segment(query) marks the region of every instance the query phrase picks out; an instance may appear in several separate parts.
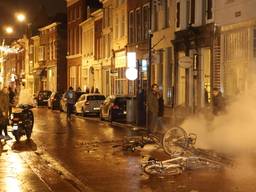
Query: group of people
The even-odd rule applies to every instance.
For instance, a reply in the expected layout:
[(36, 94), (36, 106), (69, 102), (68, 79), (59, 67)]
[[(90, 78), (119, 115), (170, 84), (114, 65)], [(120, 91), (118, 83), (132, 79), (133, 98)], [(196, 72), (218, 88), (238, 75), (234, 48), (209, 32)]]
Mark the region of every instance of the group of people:
[[(146, 122), (145, 115), (146, 117), (146, 107), (148, 103), (148, 117), (149, 129), (148, 131), (153, 133), (155, 132), (159, 132), (163, 131), (163, 118), (162, 118), (164, 114), (164, 101), (162, 92), (157, 84), (153, 84), (150, 91), (148, 96), (146, 97), (146, 96), (143, 90), (138, 94), (138, 109), (139, 113), (138, 114), (139, 118), (138, 118), (140, 122)], [(213, 91), (212, 100), (211, 105), (212, 103), (212, 114), (216, 116), (225, 113), (226, 109), (226, 102), (219, 88), (214, 88)], [(208, 100), (208, 96), (207, 99), (207, 104), (209, 104)], [(146, 98), (148, 99), (148, 102), (146, 102)], [(142, 119), (141, 116), (145, 116)], [(145, 103), (143, 104), (141, 106), (141, 103)]]
[[(12, 112), (12, 108), (15, 104), (16, 97), (16, 93), (13, 91), (11, 87), (4, 86), (0, 92), (0, 139), (10, 140), (11, 138), (8, 134), (7, 128), (8, 122), (8, 118), (10, 113), (11, 114)], [(1, 133), (4, 132), (4, 135)]]

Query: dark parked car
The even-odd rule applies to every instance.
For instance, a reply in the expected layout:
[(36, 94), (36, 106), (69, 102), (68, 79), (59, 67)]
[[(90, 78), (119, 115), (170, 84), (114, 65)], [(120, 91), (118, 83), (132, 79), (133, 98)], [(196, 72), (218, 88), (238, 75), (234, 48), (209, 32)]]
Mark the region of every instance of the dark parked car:
[[(64, 93), (61, 98), (60, 103), (60, 109), (59, 107), (60, 111), (68, 112), (67, 111), (67, 99), (65, 97), (65, 93)], [(76, 101), (74, 102), (78, 102), (77, 101), (82, 94), (85, 94), (85, 92), (79, 91), (75, 91), (75, 99)]]
[(53, 109), (51, 110), (59, 109), (60, 107), (60, 101), (63, 94), (62, 92), (53, 92), (48, 100), (48, 108)]
[(36, 97), (37, 106), (47, 106), (48, 104), (48, 100), (52, 93), (52, 92), (48, 90), (43, 90), (45, 91), (39, 91), (38, 95)]
[(126, 121), (127, 111), (127, 101), (132, 99), (132, 97), (130, 96), (116, 96), (112, 95), (108, 97), (107, 97), (105, 101), (103, 103), (100, 108), (100, 119), (103, 120), (107, 120), (111, 122), (114, 121)]

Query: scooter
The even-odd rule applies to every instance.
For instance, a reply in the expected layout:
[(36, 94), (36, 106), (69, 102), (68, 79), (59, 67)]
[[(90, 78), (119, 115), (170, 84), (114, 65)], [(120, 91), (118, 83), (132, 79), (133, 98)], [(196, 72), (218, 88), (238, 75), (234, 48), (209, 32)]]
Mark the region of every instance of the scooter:
[(34, 107), (31, 105), (26, 104), (24, 105), (20, 105), (18, 106), (19, 110), (14, 112), (10, 115), (9, 125), (10, 125), (12, 129), (12, 133), (15, 138), (16, 141), (18, 142), (22, 136), (26, 136), (28, 140), (31, 138), (34, 122), (34, 116), (32, 110), (30, 110)]

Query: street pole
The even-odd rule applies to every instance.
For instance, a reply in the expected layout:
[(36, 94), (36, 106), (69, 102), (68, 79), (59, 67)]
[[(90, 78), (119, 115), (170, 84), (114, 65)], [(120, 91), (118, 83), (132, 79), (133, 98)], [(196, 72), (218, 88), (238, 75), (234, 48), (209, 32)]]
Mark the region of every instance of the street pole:
[(148, 57), (147, 74), (147, 100), (146, 105), (147, 103), (146, 112), (146, 128), (148, 132), (149, 130), (149, 104), (150, 106), (149, 100), (149, 96), (151, 89), (151, 70), (152, 54), (151, 50), (152, 44), (152, 1), (154, 0), (150, 0), (149, 3), (149, 22), (148, 39)]

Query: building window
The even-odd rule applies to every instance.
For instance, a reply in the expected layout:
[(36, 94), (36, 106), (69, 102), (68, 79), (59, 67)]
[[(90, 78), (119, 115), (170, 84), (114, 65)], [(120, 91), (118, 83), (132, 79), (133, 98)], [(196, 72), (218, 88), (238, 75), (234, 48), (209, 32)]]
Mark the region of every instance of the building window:
[(195, 0), (191, 0), (190, 5), (190, 23), (188, 24), (195, 24)]
[(76, 70), (77, 70), (75, 66), (71, 66), (69, 69), (71, 70), (69, 70), (70, 82), (69, 81), (70, 86), (75, 87), (77, 87), (77, 82), (76, 84), (77, 77), (76, 79), (77, 75)]
[(119, 22), (118, 15), (116, 15), (115, 24), (115, 39), (118, 39), (119, 37), (119, 26), (118, 28)]
[(39, 61), (44, 61), (45, 59), (45, 50), (44, 46), (40, 46), (39, 49), (39, 53), (38, 58), (39, 56)]
[(180, 2), (177, 2), (176, 5), (176, 28), (180, 28)]
[(56, 57), (57, 51), (57, 41), (53, 41), (53, 59), (55, 60), (58, 58)]
[(207, 0), (206, 3), (206, 12), (207, 20), (209, 20), (213, 19), (213, 11), (212, 13), (213, 9), (212, 11), (213, 5), (213, 4), (212, 0)]
[(104, 23), (103, 22), (104, 27), (108, 27), (109, 25), (109, 9), (107, 6), (104, 10), (104, 16), (103, 21)]
[(159, 23), (158, 18), (159, 17), (158, 13), (159, 15), (158, 4), (154, 4), (153, 7), (153, 31), (157, 31), (159, 28)]
[(169, 16), (169, 1), (165, 0), (164, 1), (164, 5), (163, 3), (164, 9), (164, 18), (163, 18), (165, 22), (164, 23), (164, 28), (166, 28), (170, 26), (169, 19), (170, 19)]
[(122, 38), (125, 34), (125, 15), (123, 12), (121, 20), (121, 26), (120, 24), (121, 28), (120, 30), (121, 34), (120, 34)]
[(134, 13), (135, 12), (131, 11), (129, 13), (129, 43), (133, 43), (134, 41)]
[(253, 31), (253, 55), (256, 59), (256, 28), (254, 28)]
[(149, 6), (147, 5), (148, 6), (144, 6), (143, 9), (143, 25), (142, 23), (143, 29), (142, 28), (143, 32), (143, 36), (142, 37), (143, 39), (147, 39), (148, 38), (149, 22), (149, 17), (150, 19), (149, 12)]
[(118, 68), (116, 69), (118, 73), (118, 78), (117, 76), (115, 80), (116, 88), (116, 93), (117, 95), (121, 95), (126, 94), (128, 88), (127, 85), (127, 80), (125, 76), (125, 72), (126, 68)]
[(137, 40), (136, 38), (137, 42), (141, 41), (142, 37), (141, 39), (142, 34), (141, 36), (142, 30), (142, 28), (141, 23), (142, 25), (141, 20), (141, 9), (137, 9), (136, 12), (136, 22), (135, 20), (136, 24), (136, 32)]

